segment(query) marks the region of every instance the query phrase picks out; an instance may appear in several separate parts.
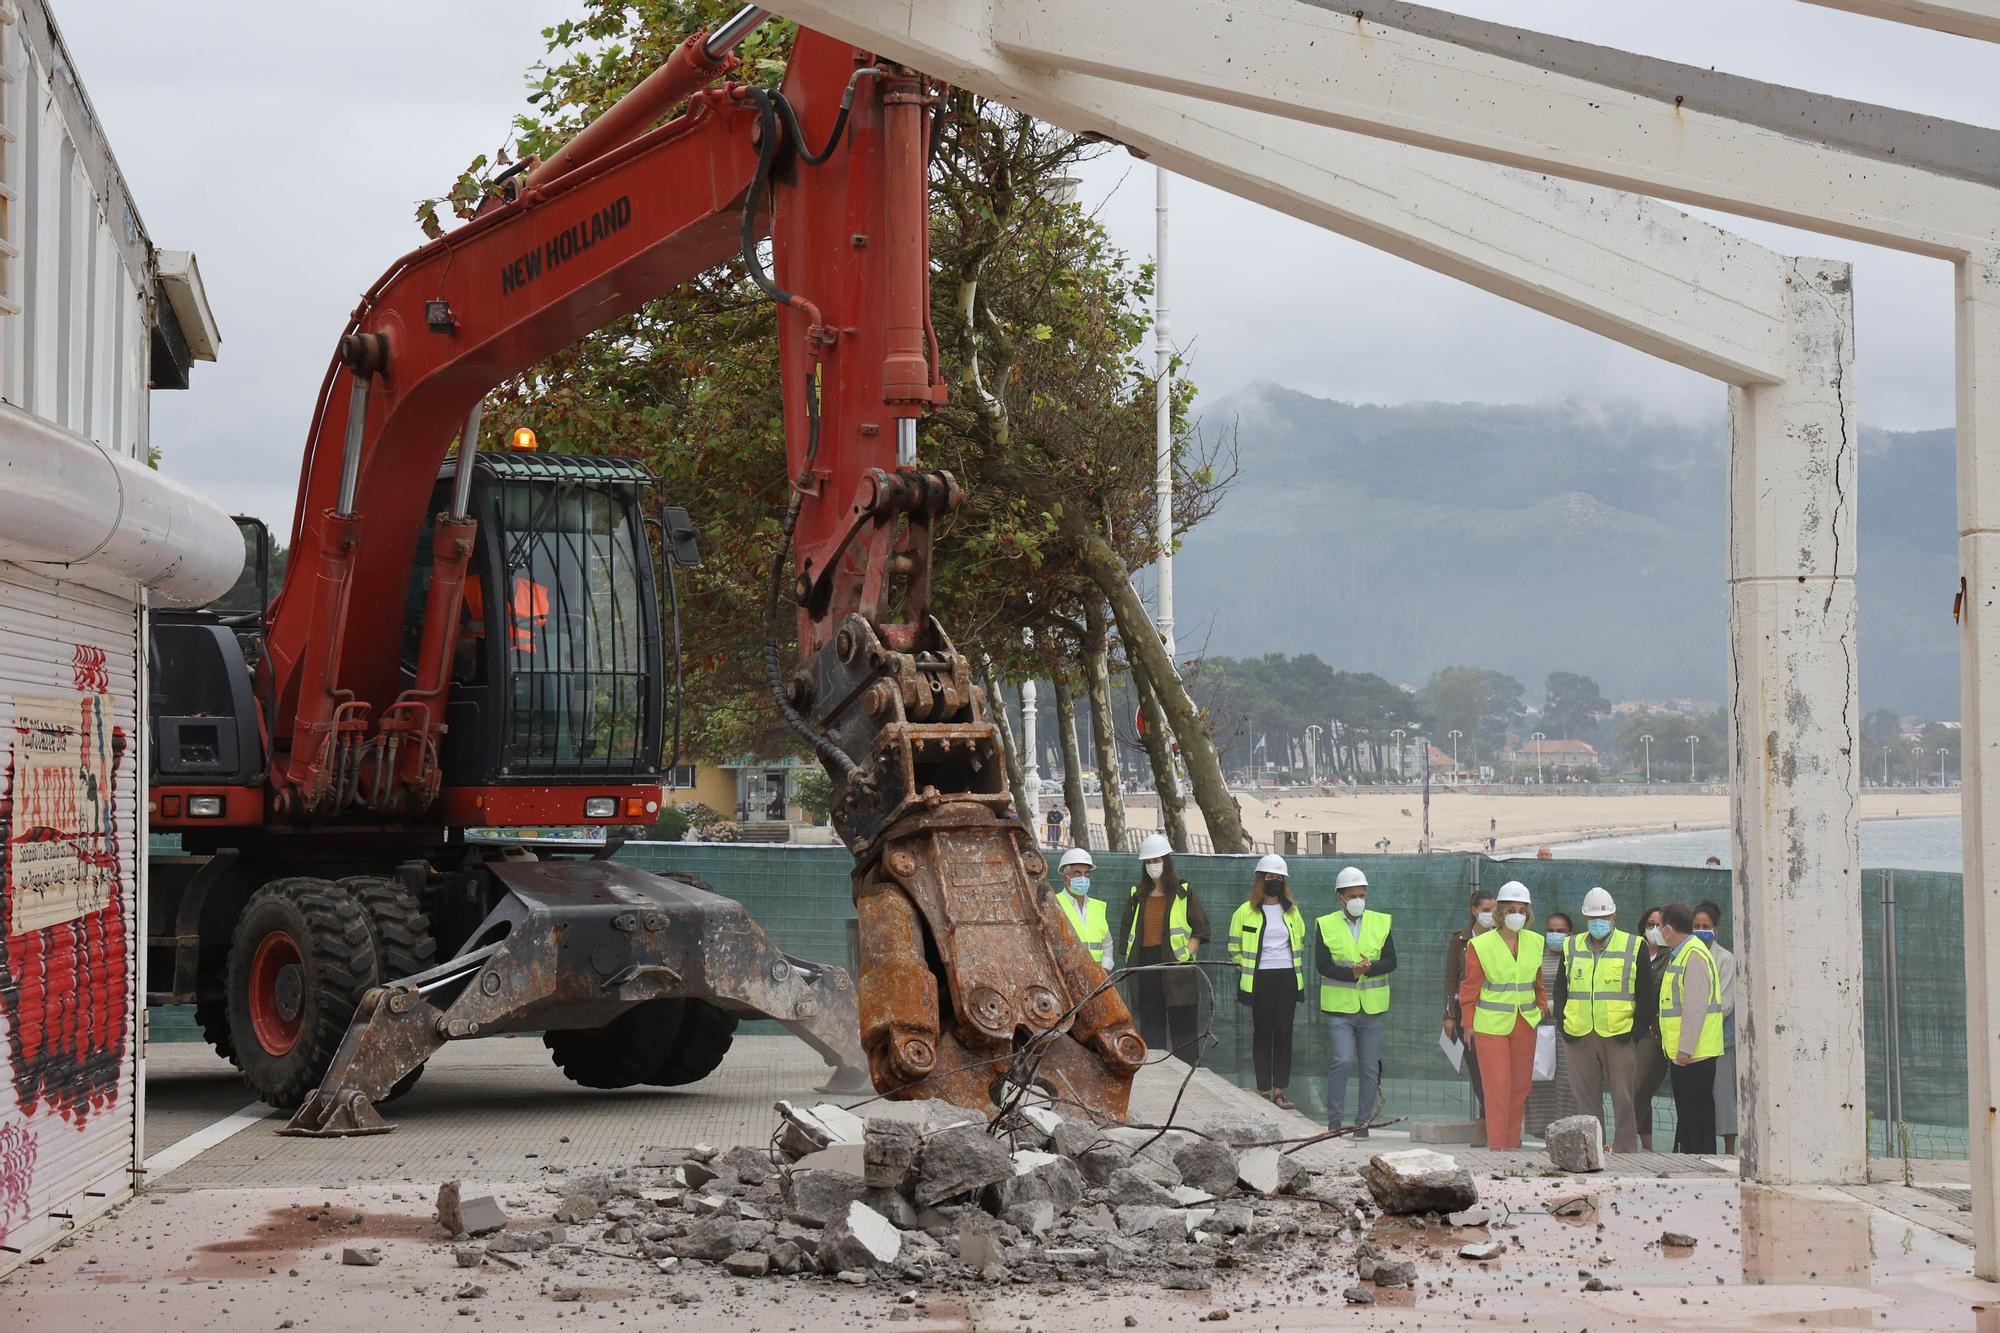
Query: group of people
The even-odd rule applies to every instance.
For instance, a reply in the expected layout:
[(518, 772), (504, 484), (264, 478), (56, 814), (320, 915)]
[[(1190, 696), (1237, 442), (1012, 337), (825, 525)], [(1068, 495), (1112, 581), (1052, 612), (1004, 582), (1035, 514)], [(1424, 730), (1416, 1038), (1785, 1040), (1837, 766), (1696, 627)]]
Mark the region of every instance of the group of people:
[[(1611, 893), (1592, 888), (1581, 903), (1582, 931), (1567, 912), (1552, 912), (1538, 933), (1529, 888), (1512, 880), (1495, 892), (1475, 890), (1466, 924), (1448, 940), (1443, 1036), (1459, 1044), (1480, 1107), (1476, 1141), (1498, 1149), (1519, 1149), (1525, 1120), (1534, 1133), (1555, 1114), (1532, 1115), (1529, 1095), (1538, 1082), (1560, 1094), (1564, 1109), (1602, 1117), (1607, 1094), (1612, 1116), (1605, 1138), (1614, 1152), (1653, 1150), (1653, 1096), (1669, 1080), (1677, 1116), (1673, 1152), (1705, 1154), (1736, 1151), (1734, 958), (1714, 936), (1723, 914), (1716, 902), (1648, 908), (1635, 935), (1620, 929)], [(1267, 854), (1256, 863), (1246, 898), (1231, 915), (1225, 938), (1239, 1002), (1251, 1010), (1253, 1071), (1259, 1095), (1288, 1110), (1295, 1012), (1307, 1000), (1305, 953), (1312, 948), (1319, 978), (1316, 1001), (1328, 1028), (1332, 1057), (1327, 1076), (1327, 1126), (1364, 1138), (1379, 1107), (1382, 1030), (1397, 961), (1391, 914), (1369, 907), (1366, 874), (1351, 865), (1336, 875), (1339, 908), (1308, 923), (1293, 897), (1285, 858)], [(1142, 878), (1127, 892), (1116, 924), (1135, 1024), (1150, 1047), (1190, 1055), (1198, 1038), (1202, 978), (1190, 967), (1213, 932), (1202, 903), (1176, 871), (1171, 843), (1156, 833), (1140, 844)], [(1061, 856), (1062, 910), (1093, 959), (1110, 968), (1114, 931), (1107, 902), (1090, 896), (1093, 857), (1073, 847)], [(1354, 1119), (1346, 1121), (1348, 1083), (1359, 1074)], [(1548, 1073), (1536, 1079), (1537, 1043), (1549, 1048)]]
[(1614, 1152), (1653, 1151), (1652, 1101), (1663, 1081), (1670, 1081), (1675, 1108), (1675, 1152), (1713, 1155), (1720, 1134), (1725, 1152), (1734, 1153), (1737, 1134), (1734, 1019), (1735, 959), (1715, 938), (1723, 913), (1715, 902), (1648, 908), (1636, 936), (1619, 929), (1613, 896), (1599, 886), (1585, 895), (1581, 910), (1586, 930), (1576, 933), (1568, 913), (1551, 913), (1544, 934), (1532, 930), (1533, 906), (1527, 886), (1511, 880), (1496, 893), (1474, 891), (1468, 923), (1447, 944), (1444, 1036), (1465, 1043), (1465, 1065), (1477, 1088), (1484, 1142), (1494, 1148), (1518, 1148), (1528, 1107), (1539, 1031), (1546, 1020), (1554, 1032), (1552, 1051), (1575, 1110), (1601, 1119), (1608, 1094), (1613, 1116), (1605, 1137)]

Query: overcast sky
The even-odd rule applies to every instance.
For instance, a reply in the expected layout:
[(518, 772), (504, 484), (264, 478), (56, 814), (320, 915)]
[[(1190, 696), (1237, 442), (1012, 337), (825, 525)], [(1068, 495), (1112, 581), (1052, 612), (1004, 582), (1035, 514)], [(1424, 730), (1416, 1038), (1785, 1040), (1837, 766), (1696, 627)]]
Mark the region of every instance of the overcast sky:
[[(203, 488), (225, 506), (288, 522), (308, 414), (338, 331), (363, 288), (421, 237), (411, 217), (416, 199), (441, 191), (474, 154), (494, 150), (523, 101), (523, 73), (542, 53), (541, 27), (581, 9), (573, 0), (350, 0), (335, 9), (252, 0), (50, 0), (156, 245), (196, 250), (224, 339), (220, 364), (196, 366), (192, 390), (154, 395), (154, 437), (169, 472)], [(1724, 393), (1710, 381), (1244, 201), (1181, 180), (1173, 191), (1172, 329), (1210, 400), (1261, 379), (1352, 402), (1585, 399), (1720, 423)], [(1445, 8), (1741, 74), (1988, 125), (2000, 124), (2000, 48), (1780, 0), (1448, 0)], [(1951, 273), (1945, 264), (1740, 219), (1715, 219), (1781, 251), (1856, 262), (1859, 411), (1864, 423), (1899, 428), (1949, 426), (1952, 414)], [(1083, 194), (1135, 257), (1153, 251), (1153, 171), (1115, 153), (1090, 166)]]

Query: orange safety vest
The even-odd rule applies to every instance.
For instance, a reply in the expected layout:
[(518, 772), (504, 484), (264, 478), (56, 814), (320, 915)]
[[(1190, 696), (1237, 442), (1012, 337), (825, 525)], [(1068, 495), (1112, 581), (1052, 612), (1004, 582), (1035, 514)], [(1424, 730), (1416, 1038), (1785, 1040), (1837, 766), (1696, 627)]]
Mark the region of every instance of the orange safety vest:
[[(546, 587), (524, 575), (516, 575), (513, 584), (510, 609), (509, 637), (511, 646), (522, 653), (534, 653), (535, 632), (545, 626), (549, 611), (550, 600)], [(477, 573), (470, 575), (465, 585), (464, 599), (475, 633), (483, 633), (484, 615), (483, 585)]]

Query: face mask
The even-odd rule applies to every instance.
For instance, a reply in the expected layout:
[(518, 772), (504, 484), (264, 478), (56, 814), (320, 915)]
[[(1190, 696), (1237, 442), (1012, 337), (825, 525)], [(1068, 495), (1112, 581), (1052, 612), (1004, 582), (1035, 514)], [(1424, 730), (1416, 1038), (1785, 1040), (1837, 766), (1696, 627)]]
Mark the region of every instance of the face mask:
[(1695, 929), (1692, 933), (1705, 944), (1713, 944), (1715, 937), (1715, 932), (1711, 929)]
[(1482, 929), (1491, 929), (1494, 925), (1494, 913), (1488, 910), (1479, 912), (1475, 918), (1477, 926)]
[(1660, 926), (1649, 927), (1645, 932), (1645, 936), (1649, 943), (1656, 948), (1663, 948), (1667, 944)]
[(1613, 922), (1607, 919), (1592, 920), (1587, 923), (1587, 929), (1594, 938), (1601, 940), (1608, 938), (1613, 928)]
[(1512, 912), (1505, 915), (1502, 922), (1508, 930), (1519, 931), (1525, 926), (1527, 919), (1525, 914), (1517, 912)]
[(1145, 874), (1150, 878), (1157, 879), (1163, 874), (1164, 862), (1155, 860), (1144, 863)]
[(1280, 880), (1265, 880), (1263, 890), (1267, 897), (1278, 898), (1282, 896), (1284, 891), (1284, 882)]
[(1366, 907), (1364, 898), (1358, 897), (1347, 901), (1344, 905), (1345, 910), (1350, 917), (1359, 918), (1364, 914)]
[(1080, 875), (1069, 881), (1067, 887), (1070, 893), (1080, 897), (1086, 895), (1089, 889), (1091, 882), (1088, 875)]
[(1568, 938), (1568, 932), (1556, 931), (1545, 931), (1545, 939), (1548, 946), (1552, 948), (1558, 948), (1565, 944)]

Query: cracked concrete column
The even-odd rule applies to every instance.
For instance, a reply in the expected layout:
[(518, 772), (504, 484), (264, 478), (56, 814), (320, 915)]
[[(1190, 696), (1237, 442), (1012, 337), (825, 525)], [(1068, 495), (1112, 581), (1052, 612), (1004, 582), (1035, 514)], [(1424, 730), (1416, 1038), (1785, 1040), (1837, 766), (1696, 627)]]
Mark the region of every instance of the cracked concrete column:
[(1964, 612), (1961, 633), (1964, 968), (1967, 982), (1968, 1104), (1976, 1275), (2000, 1282), (2000, 1181), (1996, 1181), (1996, 1160), (2000, 1160), (2000, 781), (2000, 740), (2000, 252), (1961, 261), (1957, 271), (1957, 431), (1959, 542)]
[(1852, 389), (1853, 307), (1849, 265), (1791, 258), (1784, 265), (1787, 375), (1781, 383), (1731, 389), (1728, 491), (1729, 689), (1739, 1096), (1743, 1177), (1767, 1183), (1864, 1184), (1866, 1173), (1860, 863), (1855, 567), (1856, 432)]

